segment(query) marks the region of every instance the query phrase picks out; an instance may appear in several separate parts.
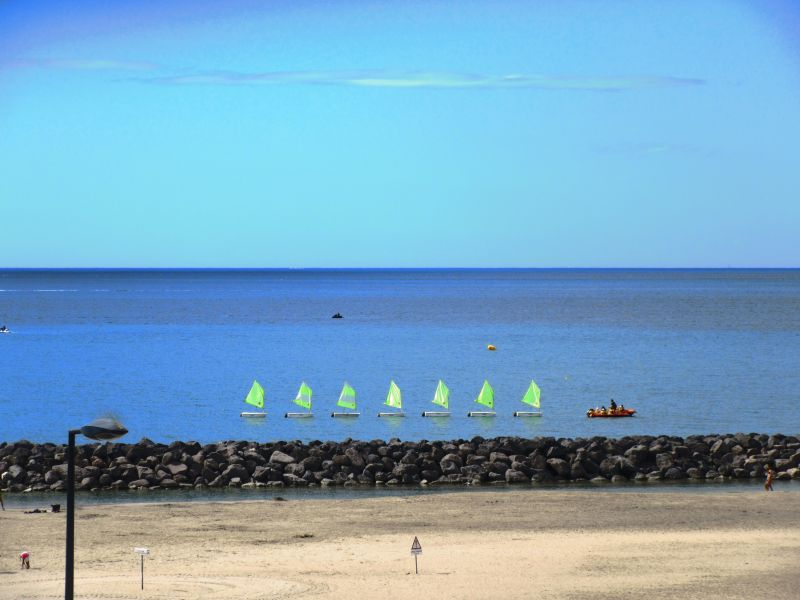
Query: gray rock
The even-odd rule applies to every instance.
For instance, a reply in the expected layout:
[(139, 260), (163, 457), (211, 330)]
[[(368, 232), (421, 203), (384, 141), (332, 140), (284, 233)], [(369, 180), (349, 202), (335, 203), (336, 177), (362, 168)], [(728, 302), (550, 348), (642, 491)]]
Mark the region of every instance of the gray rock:
[(166, 465), (166, 466), (170, 473), (174, 476), (179, 474), (186, 473), (189, 469), (187, 465), (180, 463), (173, 462)]
[(558, 478), (565, 479), (569, 479), (571, 472), (570, 465), (564, 460), (560, 458), (551, 458), (546, 461), (548, 466)]
[(668, 468), (664, 474), (664, 479), (669, 480), (677, 480), (684, 479), (685, 475), (681, 469), (676, 467)]
[(25, 469), (18, 465), (14, 464), (9, 467), (7, 473), (7, 478), (6, 480), (12, 483), (25, 483), (27, 479), (27, 473)]
[(149, 488), (151, 483), (146, 479), (139, 479), (129, 482), (128, 486), (130, 489)]
[(505, 473), (505, 481), (509, 483), (530, 483), (530, 478), (523, 472), (511, 469), (507, 469)]
[(674, 464), (673, 456), (669, 453), (661, 453), (656, 455), (656, 465), (659, 469), (666, 470), (670, 469)]
[(268, 462), (276, 464), (287, 465), (296, 462), (295, 458), (283, 452), (277, 450), (272, 453)]
[(705, 479), (705, 474), (700, 468), (693, 467), (686, 470), (686, 476), (692, 479)]

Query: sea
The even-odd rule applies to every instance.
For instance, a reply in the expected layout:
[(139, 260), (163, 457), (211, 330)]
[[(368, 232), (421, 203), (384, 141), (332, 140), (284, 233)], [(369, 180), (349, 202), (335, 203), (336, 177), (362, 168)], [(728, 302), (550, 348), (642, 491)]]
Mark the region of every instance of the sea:
[[(445, 440), (500, 436), (615, 437), (637, 434), (680, 436), (731, 432), (800, 433), (800, 270), (439, 270), (4, 270), (0, 271), (0, 320), (11, 332), (0, 336), (0, 441), (66, 442), (68, 430), (83, 426), (99, 416), (115, 415), (130, 431), (122, 441), (134, 442), (145, 437), (157, 442), (243, 440)], [(344, 381), (356, 390), (360, 418), (330, 418)], [(541, 387), (541, 418), (512, 417), (532, 379)], [(494, 387), (496, 418), (467, 417), (485, 379)], [(242, 402), (255, 379), (264, 386), (266, 419), (240, 418), (240, 411), (255, 410)], [(613, 400), (637, 411), (631, 419), (587, 419), (586, 410)], [(286, 419), (284, 412), (303, 410), (292, 403), (302, 380), (313, 388), (313, 419)], [(438, 409), (431, 402), (439, 378), (449, 386), (451, 418), (422, 418), (421, 411)], [(402, 391), (405, 418), (377, 418), (393, 379)]]

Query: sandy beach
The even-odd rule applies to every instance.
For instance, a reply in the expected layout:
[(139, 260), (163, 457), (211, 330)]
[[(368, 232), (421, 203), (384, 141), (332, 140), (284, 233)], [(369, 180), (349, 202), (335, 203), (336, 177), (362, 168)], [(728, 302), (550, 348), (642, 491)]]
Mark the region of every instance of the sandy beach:
[[(790, 492), (652, 493), (581, 491), (509, 490), (355, 499), (141, 504), (78, 506), (76, 525), (75, 598), (197, 598), (252, 599), (291, 598), (518, 598), (573, 599), (594, 598), (795, 598), (800, 581), (800, 526), (797, 522), (800, 494)], [(65, 514), (28, 514), (17, 508), (0, 513), (0, 598), (39, 600), (63, 598)], [(145, 559), (145, 587), (140, 591), (140, 558), (132, 552), (135, 546), (149, 547), (152, 554)], [(16, 556), (23, 547), (32, 551), (32, 569), (20, 571)], [(416, 534), (423, 547), (416, 576), (410, 548)]]

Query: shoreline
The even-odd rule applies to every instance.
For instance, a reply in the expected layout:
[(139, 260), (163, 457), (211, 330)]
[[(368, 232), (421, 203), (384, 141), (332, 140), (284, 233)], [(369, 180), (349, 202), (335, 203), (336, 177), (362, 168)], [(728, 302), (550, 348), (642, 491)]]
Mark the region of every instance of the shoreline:
[[(625, 483), (752, 481), (764, 478), (767, 467), (774, 469), (776, 481), (800, 480), (800, 438), (791, 435), (737, 434), (701, 436), (628, 436), (617, 439), (601, 437), (571, 439), (502, 437), (486, 439), (478, 436), (468, 440), (404, 442), (397, 439), (335, 442), (273, 442), (229, 441), (203, 445), (196, 442), (174, 442), (166, 446), (144, 438), (135, 444), (111, 443), (82, 444), (76, 447), (76, 489), (81, 490), (182, 490), (232, 488), (358, 487), (480, 486), (567, 483)], [(66, 446), (22, 441), (0, 444), (0, 488), (9, 493), (40, 492), (63, 492), (66, 488)]]
[[(389, 600), (421, 594), (439, 598), (530, 598), (531, 590), (543, 599), (671, 598), (793, 598), (800, 581), (800, 530), (795, 517), (800, 503), (796, 494), (745, 492), (718, 495), (617, 493), (579, 490), (533, 494), (514, 488), (507, 491), (468, 491), (463, 494), (359, 499), (333, 503), (326, 500), (87, 506), (77, 505), (75, 585), (76, 595), (108, 597), (110, 586), (116, 599), (140, 598), (139, 558), (131, 549), (145, 546), (152, 552), (145, 560), (145, 591), (146, 597), (240, 599), (370, 596), (378, 589)], [(5, 557), (0, 599), (30, 597), (51, 600), (63, 596), (64, 514), (29, 515), (14, 509), (0, 514), (0, 556)], [(21, 547), (31, 551), (32, 569), (23, 572), (11, 561)], [(410, 546), (416, 535), (423, 547), (416, 576)]]

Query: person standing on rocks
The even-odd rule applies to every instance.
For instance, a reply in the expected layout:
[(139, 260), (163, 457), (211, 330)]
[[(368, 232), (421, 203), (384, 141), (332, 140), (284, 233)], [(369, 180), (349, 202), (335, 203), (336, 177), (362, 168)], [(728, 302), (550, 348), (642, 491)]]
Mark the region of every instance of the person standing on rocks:
[(774, 476), (774, 472), (772, 471), (771, 467), (767, 467), (766, 481), (764, 485), (765, 491), (773, 491), (773, 487), (772, 484)]

